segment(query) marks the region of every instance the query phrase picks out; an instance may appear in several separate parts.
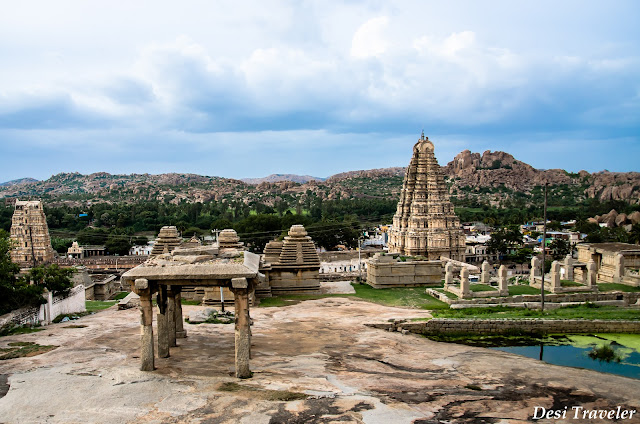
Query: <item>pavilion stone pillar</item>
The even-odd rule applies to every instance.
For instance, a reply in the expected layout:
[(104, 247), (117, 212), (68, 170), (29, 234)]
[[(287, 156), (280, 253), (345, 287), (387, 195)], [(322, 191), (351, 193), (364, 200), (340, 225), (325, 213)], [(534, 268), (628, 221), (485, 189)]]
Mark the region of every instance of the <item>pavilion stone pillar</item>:
[(507, 270), (505, 266), (506, 265), (501, 265), (498, 271), (499, 287), (500, 296), (501, 295), (508, 295), (508, 283)]
[(158, 289), (157, 300), (158, 312), (157, 321), (158, 357), (162, 358), (166, 358), (170, 356), (169, 347), (168, 317), (167, 314), (167, 290), (165, 285), (161, 285)]
[(490, 266), (489, 264), (486, 260), (482, 262), (481, 269), (481, 283), (483, 284), (490, 285)]
[(615, 263), (614, 261), (615, 266), (614, 277), (613, 283), (621, 283), (624, 277), (625, 272), (624, 267), (624, 257), (622, 254), (618, 253), (615, 258)]
[(469, 286), (469, 272), (467, 268), (463, 266), (461, 269), (460, 276), (460, 289), (461, 297), (464, 298), (470, 298), (472, 297), (471, 292)]
[(597, 267), (593, 259), (590, 259), (588, 263), (587, 264), (587, 280), (586, 284), (593, 289), (593, 288), (597, 288)]
[(176, 338), (186, 338), (187, 334), (186, 330), (184, 328), (184, 320), (182, 311), (181, 294), (181, 287), (173, 287), (176, 293), (175, 300), (175, 318), (176, 334)]
[(154, 371), (154, 343), (152, 322), (153, 320), (153, 314), (150, 285), (147, 279), (136, 279), (134, 285), (136, 293), (140, 296), (141, 326), (141, 371)]
[(235, 304), (235, 356), (236, 378), (249, 378), (253, 375), (250, 369), (250, 358), (251, 354), (250, 350), (251, 340), (249, 309), (249, 285), (246, 278), (233, 278), (231, 281)]
[(567, 254), (565, 258), (564, 264), (565, 270), (565, 279), (570, 281), (574, 281), (574, 273), (573, 262), (573, 258), (571, 254)]
[(540, 276), (540, 261), (537, 257), (533, 256), (531, 260), (530, 281), (529, 285), (534, 285), (535, 283), (535, 279)]
[(444, 289), (448, 289), (449, 286), (453, 284), (453, 272), (454, 268), (453, 263), (450, 261), (446, 263), (445, 268), (445, 284)]
[(169, 347), (177, 347), (176, 338), (176, 323), (175, 314), (176, 304), (175, 291), (173, 290), (173, 286), (167, 286), (167, 321), (168, 331)]
[(560, 265), (558, 261), (553, 261), (551, 265), (551, 276), (550, 274), (551, 281), (551, 291), (554, 292), (561, 287), (560, 272)]

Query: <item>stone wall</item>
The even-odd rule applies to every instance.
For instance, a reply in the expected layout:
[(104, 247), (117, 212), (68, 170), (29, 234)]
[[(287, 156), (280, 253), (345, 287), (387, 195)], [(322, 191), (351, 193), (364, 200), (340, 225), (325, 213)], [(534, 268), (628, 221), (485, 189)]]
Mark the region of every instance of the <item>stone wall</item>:
[(67, 314), (71, 314), (86, 311), (85, 294), (85, 289), (83, 285), (78, 285), (72, 289), (67, 297), (53, 297), (50, 292), (44, 295), (47, 297), (47, 303), (40, 306), (38, 318), (42, 324), (50, 324), (58, 315)]
[(390, 255), (384, 256), (377, 255), (367, 263), (367, 279), (366, 283), (375, 288), (400, 287), (408, 287), (437, 285), (441, 284), (443, 277), (442, 261), (416, 261), (408, 260), (405, 262), (398, 261)]
[(587, 320), (579, 319), (561, 320), (539, 319), (440, 319), (435, 318), (425, 322), (413, 322), (397, 321), (389, 323), (371, 324), (365, 324), (368, 326), (393, 331), (409, 332), (419, 334), (449, 334), (462, 333), (485, 334), (500, 334), (513, 332), (550, 334), (555, 333), (632, 333), (636, 334), (640, 333), (640, 321), (608, 320)]
[[(616, 292), (598, 293), (587, 292), (583, 293), (571, 293), (545, 294), (545, 302), (550, 303), (590, 302), (605, 301), (623, 300), (627, 305), (634, 304), (640, 299), (640, 292)], [(515, 303), (541, 302), (541, 295), (520, 295), (500, 297), (477, 298), (471, 299), (450, 299), (445, 294), (432, 289), (427, 289), (427, 293), (450, 305), (455, 304), (476, 305), (481, 306), (489, 304), (507, 305)]]
[(312, 293), (318, 293), (320, 285), (319, 282), (319, 274), (317, 268), (311, 269), (307, 269), (301, 268), (289, 270), (280, 268), (269, 271), (269, 283), (271, 287), (271, 291), (274, 296), (285, 294)]

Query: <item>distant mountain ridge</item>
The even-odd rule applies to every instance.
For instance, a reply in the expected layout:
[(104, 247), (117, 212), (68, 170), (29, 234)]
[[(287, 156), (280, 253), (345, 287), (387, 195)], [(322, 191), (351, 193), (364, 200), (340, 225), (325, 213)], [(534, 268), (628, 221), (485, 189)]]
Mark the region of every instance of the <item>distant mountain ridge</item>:
[(26, 177), (28, 178), (22, 178), (0, 183), (0, 187), (5, 187), (17, 185), (25, 183), (35, 182), (39, 181), (35, 179)]
[[(404, 166), (337, 173), (326, 179), (292, 174), (275, 174), (262, 178), (240, 180), (183, 173), (114, 175), (102, 172), (85, 175), (77, 173), (60, 173), (42, 182), (32, 179), (14, 180), (11, 185), (0, 185), (0, 198), (23, 198), (38, 197), (48, 202), (81, 205), (91, 202), (125, 202), (158, 201), (171, 203), (221, 201), (249, 204), (256, 202), (271, 206), (284, 200), (292, 206), (313, 197), (329, 200), (336, 199), (363, 198), (397, 199), (402, 188), (403, 177), (406, 171)], [(517, 200), (526, 204), (537, 203), (533, 196), (540, 196), (542, 186), (547, 181), (552, 189), (551, 195), (567, 204), (577, 203), (586, 198), (595, 198), (601, 201), (617, 200), (635, 204), (640, 203), (640, 172), (612, 172), (604, 171), (591, 174), (585, 171), (572, 173), (559, 169), (540, 170), (514, 158), (511, 154), (501, 151), (477, 153), (464, 150), (442, 168), (451, 196), (459, 200), (472, 199), (495, 206), (505, 205)]]
[(242, 178), (241, 181), (253, 185), (258, 185), (264, 182), (274, 183), (275, 182), (285, 181), (289, 181), (302, 184), (311, 181), (325, 181), (327, 178), (323, 178), (306, 175), (288, 174), (272, 174), (265, 177), (259, 178)]

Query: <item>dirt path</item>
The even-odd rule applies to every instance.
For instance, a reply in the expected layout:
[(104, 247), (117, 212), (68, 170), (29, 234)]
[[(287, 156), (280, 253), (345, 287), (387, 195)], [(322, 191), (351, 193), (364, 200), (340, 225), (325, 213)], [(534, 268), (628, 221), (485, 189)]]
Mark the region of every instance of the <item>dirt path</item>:
[[(426, 311), (392, 308), (345, 298), (326, 298), (280, 308), (253, 308), (252, 379), (243, 381), (233, 378), (233, 325), (185, 325), (190, 336), (171, 351), (171, 358), (157, 360), (155, 373), (144, 373), (138, 370), (139, 314), (137, 310), (120, 311), (110, 309), (74, 322), (87, 328), (64, 328), (67, 323), (52, 325), (42, 332), (0, 339), (0, 348), (12, 341), (30, 341), (60, 347), (48, 353), (33, 357), (0, 361), (0, 375), (8, 375), (9, 391), (0, 401), (0, 422), (101, 423), (151, 422), (156, 423), (190, 422), (231, 423), (317, 423), (340, 422), (389, 423), (482, 422), (526, 422), (537, 406), (558, 409), (580, 405), (587, 409), (640, 409), (640, 381), (584, 370), (548, 365), (538, 361), (498, 351), (434, 342), (415, 335), (405, 335), (369, 328), (362, 324), (396, 318), (426, 317)], [(296, 399), (296, 392), (311, 395), (308, 399), (283, 401), (273, 399)], [(185, 306), (185, 314), (197, 307)]]

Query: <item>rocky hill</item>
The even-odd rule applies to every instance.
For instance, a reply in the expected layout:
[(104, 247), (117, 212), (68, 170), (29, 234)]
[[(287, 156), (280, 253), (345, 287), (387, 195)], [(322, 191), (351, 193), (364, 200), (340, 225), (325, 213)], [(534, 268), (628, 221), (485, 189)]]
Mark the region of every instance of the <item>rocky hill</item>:
[[(85, 175), (77, 173), (61, 173), (41, 182), (30, 179), (0, 188), (0, 198), (19, 198), (40, 197), (51, 203), (84, 204), (88, 202), (121, 202), (160, 201), (169, 203), (218, 201), (256, 203), (272, 206), (284, 201), (290, 205), (307, 202), (314, 198), (327, 199), (368, 198), (396, 199), (401, 189), (405, 168), (398, 167), (347, 172), (334, 175), (323, 181), (313, 177), (277, 174), (261, 179), (245, 181), (216, 177), (177, 173), (153, 175), (147, 174), (113, 175), (104, 172)], [(585, 171), (570, 173), (560, 169), (540, 170), (516, 159), (508, 153), (486, 151), (481, 154), (464, 150), (443, 168), (452, 197), (460, 204), (488, 203), (494, 206), (506, 205), (510, 202), (525, 205), (539, 201), (543, 182), (549, 182), (552, 201), (559, 205), (573, 205), (587, 198), (596, 198), (602, 201), (619, 200), (635, 204), (640, 203), (640, 172), (614, 173), (605, 171), (591, 174)], [(291, 181), (298, 176), (300, 181)]]
[(289, 181), (302, 184), (313, 180), (316, 181), (324, 181), (324, 178), (315, 177), (307, 175), (287, 174), (272, 174), (266, 177), (258, 178), (244, 178), (240, 180), (246, 183), (253, 185), (257, 185), (264, 182), (272, 183), (274, 182)]
[(18, 179), (9, 181), (2, 183), (0, 183), (0, 187), (5, 187), (26, 183), (33, 182), (37, 182), (38, 180), (31, 178), (20, 178), (22, 179)]

